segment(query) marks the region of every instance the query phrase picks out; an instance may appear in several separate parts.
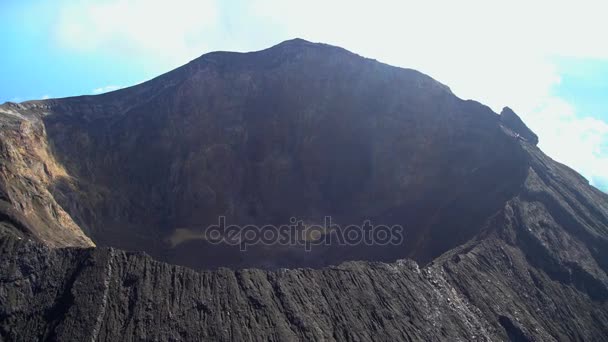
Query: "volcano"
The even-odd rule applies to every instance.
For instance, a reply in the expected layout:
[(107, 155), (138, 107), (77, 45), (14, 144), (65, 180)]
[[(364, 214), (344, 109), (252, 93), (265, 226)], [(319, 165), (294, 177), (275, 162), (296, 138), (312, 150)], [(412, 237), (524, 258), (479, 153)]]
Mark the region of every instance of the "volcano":
[[(457, 98), (447, 86), (415, 70), (393, 67), (355, 54), (338, 47), (295, 39), (255, 53), (212, 52), (145, 83), (101, 95), (11, 103), (0, 105), (0, 275), (0, 336), (7, 340), (358, 340), (601, 341), (608, 335), (608, 197), (573, 170), (549, 158), (537, 146), (539, 139), (509, 107), (498, 114), (478, 102)], [(376, 225), (404, 227), (404, 238), (393, 244), (320, 244), (308, 249), (298, 245), (254, 244), (243, 250), (241, 245), (210, 242), (204, 230), (224, 218), (230, 225), (280, 226), (299, 219), (305, 227), (322, 226), (328, 217), (341, 228), (369, 221)]]

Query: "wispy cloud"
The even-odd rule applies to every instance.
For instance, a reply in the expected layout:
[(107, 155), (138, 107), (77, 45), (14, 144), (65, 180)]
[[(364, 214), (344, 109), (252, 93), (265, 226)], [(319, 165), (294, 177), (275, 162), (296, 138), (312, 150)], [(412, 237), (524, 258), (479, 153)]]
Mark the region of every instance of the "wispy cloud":
[(608, 192), (608, 150), (604, 147), (608, 145), (608, 123), (599, 119), (578, 114), (576, 108), (566, 101), (556, 97), (549, 97), (540, 100), (539, 106), (525, 116), (529, 126), (541, 134), (541, 139), (539, 145), (547, 154), (575, 169), (588, 179), (592, 184)]
[(72, 2), (62, 6), (55, 28), (55, 35), (62, 46), (79, 51), (115, 51), (137, 57), (144, 55), (149, 58), (162, 59), (183, 63), (189, 59), (199, 55), (205, 46), (205, 29), (214, 28), (217, 23), (217, 6), (215, 0), (177, 0), (169, 2), (154, 0), (106, 0), (104, 1), (92, 1)]
[(108, 86), (99, 87), (92, 90), (92, 94), (100, 94), (117, 90), (123, 88), (122, 86), (114, 85), (106, 85)]

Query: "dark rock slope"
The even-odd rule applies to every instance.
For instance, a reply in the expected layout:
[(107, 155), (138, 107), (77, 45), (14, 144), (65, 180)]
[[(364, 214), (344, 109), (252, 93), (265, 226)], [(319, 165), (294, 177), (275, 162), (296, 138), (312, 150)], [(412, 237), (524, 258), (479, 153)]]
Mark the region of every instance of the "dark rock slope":
[[(392, 261), (406, 257), (425, 263), (472, 238), (501, 206), (516, 194), (526, 174), (526, 157), (509, 125), (502, 125), (501, 117), (483, 105), (455, 97), (446, 86), (417, 71), (391, 67), (332, 46), (296, 40), (254, 53), (213, 52), (173, 71), (138, 86), (103, 95), (30, 102), (14, 106), (18, 112), (44, 129), (51, 152), (66, 173), (53, 179), (47, 187), (64, 210), (97, 245), (144, 251), (159, 259), (195, 268), (234, 267), (320, 267), (348, 260)], [(246, 254), (228, 246), (214, 246), (197, 237), (205, 226), (216, 223), (221, 214), (234, 224), (288, 224), (290, 216), (304, 220), (307, 225), (322, 224), (326, 215), (343, 227), (370, 219), (375, 224), (400, 224), (406, 228), (408, 237), (402, 246), (377, 248), (318, 248), (307, 254), (296, 248), (251, 248)]]
[[(446, 87), (415, 71), (389, 67), (334, 47), (295, 40), (261, 52), (246, 54), (212, 53), (143, 85), (100, 96), (1, 105), (1, 135), (0, 232), (0, 336), (5, 340), (248, 340), (573, 341), (608, 341), (608, 197), (571, 169), (550, 159), (536, 147), (537, 138), (510, 109), (504, 118), (478, 103), (457, 99)], [(290, 215), (314, 221), (329, 213), (345, 224), (370, 217), (380, 223), (401, 223), (408, 229), (405, 244), (389, 248), (333, 248), (307, 254), (289, 250), (253, 251), (245, 257), (229, 248), (213, 249), (200, 241), (188, 241), (176, 247), (166, 243), (180, 228), (208, 222), (221, 213), (240, 223), (280, 222)], [(145, 254), (108, 247), (94, 247), (83, 231), (99, 245), (143, 250), (157, 259), (198, 268), (232, 266), (206, 272), (160, 262)], [(275, 269), (279, 267), (308, 266), (312, 268)], [(245, 269), (243, 265), (273, 269)]]

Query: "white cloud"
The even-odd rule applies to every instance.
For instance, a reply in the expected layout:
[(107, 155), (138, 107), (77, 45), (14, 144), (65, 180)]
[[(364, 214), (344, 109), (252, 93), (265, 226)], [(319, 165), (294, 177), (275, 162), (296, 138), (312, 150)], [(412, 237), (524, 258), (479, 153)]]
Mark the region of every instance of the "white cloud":
[(93, 95), (94, 94), (100, 94), (117, 90), (123, 88), (122, 86), (114, 85), (109, 85), (97, 88), (96, 88), (91, 91)]
[(44, 95), (40, 98), (43, 100), (45, 100), (51, 98), (51, 96), (49, 95)]
[(608, 143), (608, 123), (591, 117), (583, 117), (577, 116), (574, 108), (567, 102), (555, 97), (549, 97), (539, 104), (539, 107), (529, 113), (526, 117), (528, 125), (542, 134), (539, 145), (545, 153), (574, 168), (589, 180), (593, 184), (597, 186), (608, 181), (608, 151), (603, 149)]
[(113, 52), (134, 57), (147, 56), (156, 59), (162, 59), (174, 63), (183, 63), (187, 60), (199, 55), (205, 47), (205, 29), (215, 26), (217, 19), (217, 10), (215, 2), (211, 0), (174, 0), (170, 2), (158, 0), (103, 0), (101, 1), (81, 1), (64, 4), (60, 11), (55, 30), (56, 37), (62, 46), (81, 51), (96, 51)]

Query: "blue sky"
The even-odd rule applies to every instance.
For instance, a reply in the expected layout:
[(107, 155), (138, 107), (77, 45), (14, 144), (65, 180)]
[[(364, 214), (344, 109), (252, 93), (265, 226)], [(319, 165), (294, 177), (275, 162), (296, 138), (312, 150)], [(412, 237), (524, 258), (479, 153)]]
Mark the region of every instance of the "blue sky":
[(588, 113), (608, 122), (608, 60), (594, 59), (560, 58), (556, 60), (561, 77), (561, 83), (554, 88), (555, 95), (560, 97), (571, 103), (582, 113)]
[(245, 51), (258, 50), (295, 37), (338, 45), (365, 56), (395, 65), (417, 69), (448, 85), (458, 96), (483, 102), (498, 112), (505, 106), (513, 108), (540, 137), (540, 147), (552, 157), (576, 169), (598, 187), (608, 190), (608, 44), (604, 44), (608, 23), (605, 19), (608, 8), (604, 1), (514, 0), (509, 2), (484, 0), (440, 1), (364, 1), (212, 0), (106, 0), (90, 1), (0, 0), (0, 7), (0, 102), (93, 94), (136, 84), (179, 66), (204, 53), (217, 50)]

